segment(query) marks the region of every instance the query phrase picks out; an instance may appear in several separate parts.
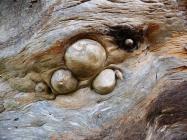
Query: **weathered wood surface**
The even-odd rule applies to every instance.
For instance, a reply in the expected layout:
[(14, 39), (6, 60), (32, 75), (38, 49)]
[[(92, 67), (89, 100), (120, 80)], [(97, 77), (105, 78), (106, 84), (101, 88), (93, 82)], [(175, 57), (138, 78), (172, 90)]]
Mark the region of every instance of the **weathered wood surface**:
[[(187, 139), (187, 28), (187, 2), (183, 0), (72, 0), (1, 0), (0, 3), (0, 107), (0, 139), (11, 140), (42, 140), (46, 139), (81, 140), (83, 139), (94, 140), (172, 140), (176, 139), (183, 140)], [(104, 46), (107, 53), (107, 57), (106, 64), (101, 70), (106, 67), (118, 69), (123, 73), (124, 79), (118, 81), (113, 91), (106, 95), (97, 94), (92, 88), (89, 81), (85, 82), (79, 83), (79, 89), (70, 94), (56, 96), (50, 86), (50, 80), (52, 72), (59, 68), (63, 68), (68, 69), (65, 65), (64, 56), (65, 51), (74, 41), (85, 38), (94, 39)], [(39, 82), (45, 82), (49, 87), (45, 92), (38, 93), (35, 86)], [(132, 38), (135, 44), (134, 49), (130, 50), (124, 43), (124, 38)]]

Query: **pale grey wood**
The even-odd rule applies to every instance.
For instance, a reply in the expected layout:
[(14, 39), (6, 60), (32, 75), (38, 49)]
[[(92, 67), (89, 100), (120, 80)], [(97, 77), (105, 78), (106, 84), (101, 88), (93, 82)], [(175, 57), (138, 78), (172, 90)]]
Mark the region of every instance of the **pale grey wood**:
[[(34, 1), (29, 0), (0, 0), (0, 113), (0, 139), (12, 140), (65, 139), (69, 140), (71, 139), (80, 140), (84, 139), (111, 140), (133, 140), (138, 139), (143, 140), (170, 139), (174, 138), (179, 139), (186, 138), (186, 123), (187, 115), (185, 114), (187, 102), (187, 95), (184, 95), (187, 90), (187, 53), (185, 47), (187, 43), (187, 14), (186, 9), (187, 5), (185, 0), (119, 0), (41, 0)], [(34, 91), (36, 84), (42, 81), (50, 86), (50, 77), (54, 70), (65, 67), (65, 63), (63, 59), (65, 49), (72, 43), (73, 39), (78, 39), (86, 35), (102, 42), (108, 52), (108, 59), (105, 66), (114, 69), (116, 68), (123, 72), (124, 79), (118, 80), (114, 91), (106, 95), (98, 95), (89, 85), (91, 80), (80, 82), (80, 89), (68, 95), (62, 95), (55, 98), (53, 94), (45, 93), (38, 94)], [(140, 28), (144, 29), (146, 34), (141, 43), (139, 49), (129, 52), (119, 49), (119, 45), (115, 41), (114, 36), (108, 34), (115, 26), (126, 27), (133, 27), (137, 30)], [(155, 120), (152, 124), (147, 116), (152, 110), (157, 102), (164, 106), (161, 112), (168, 111), (170, 115), (174, 114), (174, 123), (167, 125), (158, 121), (159, 115), (155, 114)], [(176, 114), (182, 114), (179, 122)], [(176, 126), (172, 129), (166, 126), (173, 126), (175, 122)], [(167, 95), (167, 91), (171, 91), (171, 96)], [(166, 98), (158, 96), (166, 94)], [(168, 121), (172, 122), (172, 118), (168, 118)], [(172, 97), (169, 101), (165, 99)], [(112, 66), (108, 64), (116, 64)], [(166, 106), (172, 108), (164, 108)]]

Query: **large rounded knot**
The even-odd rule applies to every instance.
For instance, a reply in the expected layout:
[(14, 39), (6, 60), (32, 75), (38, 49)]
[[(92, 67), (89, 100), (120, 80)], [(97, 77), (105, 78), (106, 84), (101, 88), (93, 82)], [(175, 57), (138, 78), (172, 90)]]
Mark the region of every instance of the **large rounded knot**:
[(66, 65), (70, 71), (71, 70), (76, 76), (76, 77), (82, 80), (87, 79), (93, 76), (94, 76), (104, 67), (107, 55), (106, 56), (106, 52), (104, 48), (101, 44), (96, 41), (89, 39), (81, 39), (83, 40), (79, 40), (73, 44), (69, 47), (67, 49), (65, 53), (65, 61)]

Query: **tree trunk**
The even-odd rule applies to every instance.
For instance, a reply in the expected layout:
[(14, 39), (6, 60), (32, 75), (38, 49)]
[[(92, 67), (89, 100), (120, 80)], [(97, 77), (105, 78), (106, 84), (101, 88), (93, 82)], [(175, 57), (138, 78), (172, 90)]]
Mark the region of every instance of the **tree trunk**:
[(9, 140), (129, 140), (183, 140), (187, 139), (187, 21), (187, 2), (183, 0), (92, 0), (2, 0), (0, 2), (0, 113), (0, 139)]

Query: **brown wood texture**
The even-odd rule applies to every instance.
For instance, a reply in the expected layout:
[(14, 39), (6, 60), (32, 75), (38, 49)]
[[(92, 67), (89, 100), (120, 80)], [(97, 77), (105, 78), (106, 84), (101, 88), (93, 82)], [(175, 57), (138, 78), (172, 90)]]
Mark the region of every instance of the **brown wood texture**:
[[(0, 3), (0, 114), (0, 139), (9, 140), (122, 140), (187, 140), (187, 4), (186, 0), (53, 0), (49, 1), (45, 0), (1, 0)], [(104, 66), (99, 68), (97, 72), (91, 70), (81, 69), (85, 72), (74, 76), (78, 79), (78, 87), (69, 94), (59, 95), (53, 88), (50, 80), (54, 71), (60, 69), (70, 70), (66, 65), (65, 54), (67, 49), (75, 42), (82, 39), (90, 39), (96, 41), (101, 44), (106, 52), (107, 58)], [(94, 73), (98, 74), (106, 68), (114, 70), (118, 78), (113, 91), (104, 95), (96, 93), (92, 84), (95, 75), (83, 81), (79, 76)], [(127, 46), (126, 39), (133, 39), (133, 46)], [(37, 87), (38, 83), (42, 83)]]

